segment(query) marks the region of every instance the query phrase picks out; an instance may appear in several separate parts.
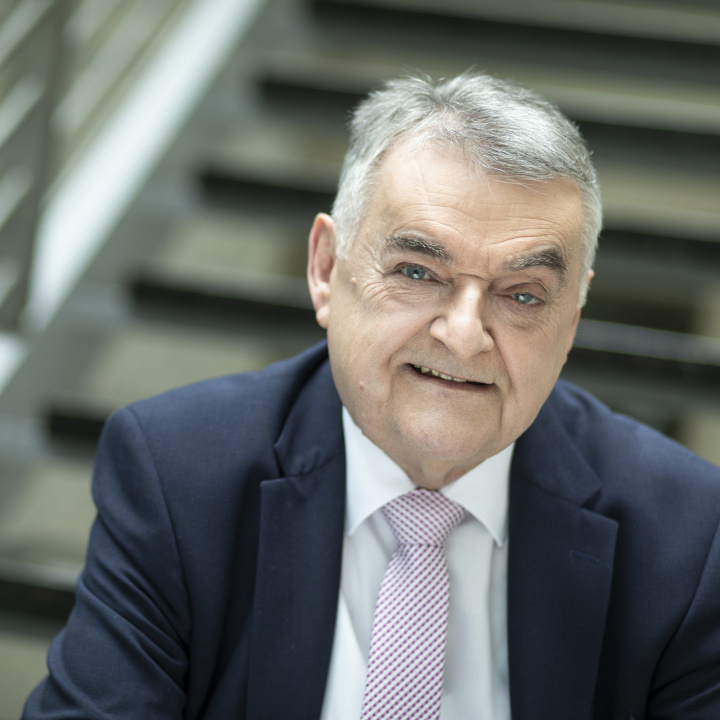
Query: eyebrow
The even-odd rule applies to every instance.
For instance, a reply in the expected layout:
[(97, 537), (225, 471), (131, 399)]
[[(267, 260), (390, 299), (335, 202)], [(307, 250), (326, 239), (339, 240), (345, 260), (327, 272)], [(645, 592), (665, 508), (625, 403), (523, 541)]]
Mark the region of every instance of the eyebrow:
[[(385, 236), (386, 244), (385, 252), (397, 251), (404, 252), (411, 252), (427, 256), (448, 263), (452, 262), (452, 256), (441, 244), (413, 235), (406, 235), (400, 234)], [(504, 266), (507, 271), (515, 272), (535, 267), (547, 267), (555, 271), (561, 278), (565, 279), (568, 271), (566, 260), (559, 249), (552, 247), (518, 256), (512, 259)]]
[(505, 268), (510, 271), (518, 271), (536, 267), (547, 267), (557, 272), (560, 276), (565, 277), (567, 274), (567, 264), (563, 255), (557, 248), (548, 248), (536, 252), (532, 252), (515, 258), (511, 260), (506, 264)]
[(385, 253), (392, 251), (411, 252), (427, 256), (440, 261), (449, 262), (452, 260), (450, 253), (441, 245), (433, 241), (424, 239), (413, 235), (390, 235), (385, 237), (386, 243)]

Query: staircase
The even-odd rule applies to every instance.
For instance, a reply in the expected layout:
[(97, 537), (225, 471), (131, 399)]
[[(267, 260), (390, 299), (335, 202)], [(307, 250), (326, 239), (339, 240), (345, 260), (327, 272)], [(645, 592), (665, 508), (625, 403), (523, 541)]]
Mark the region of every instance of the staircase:
[(203, 92), (203, 96), (116, 223), (55, 315), (47, 314), (25, 360), (0, 398), (0, 720), (16, 717), (25, 694), (43, 675), (46, 645), (69, 611), (93, 512), (88, 490), (95, 444), (105, 418), (112, 410), (133, 400), (209, 376), (255, 369), (299, 351), (323, 337), (314, 320), (304, 279), (306, 238), (314, 213), (329, 210), (346, 142), (344, 124), (350, 107), (381, 80), (414, 68), (433, 75), (451, 76), (472, 66), (537, 88), (576, 120), (593, 148), (605, 198), (607, 216), (590, 297), (564, 374), (613, 406), (657, 427), (720, 464), (720, 64), (720, 9), (712, 2), (593, 2), (589, 0), (352, 0), (268, 0)]

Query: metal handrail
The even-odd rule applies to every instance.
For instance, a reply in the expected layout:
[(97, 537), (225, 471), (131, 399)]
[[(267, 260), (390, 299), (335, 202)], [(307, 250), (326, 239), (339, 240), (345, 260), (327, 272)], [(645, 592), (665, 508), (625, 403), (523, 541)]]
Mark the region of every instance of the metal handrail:
[(0, 327), (7, 329), (15, 326), (26, 300), (36, 231), (41, 202), (49, 179), (51, 117), (54, 105), (53, 90), (58, 69), (58, 61), (62, 56), (60, 27), (68, 5), (50, 0), (23, 0), (15, 2), (0, 24)]
[[(108, 112), (127, 88), (148, 54), (190, 0), (15, 0), (0, 4), (0, 329), (15, 329), (27, 299), (38, 219), (46, 196), (106, 118)], [(112, 55), (122, 48), (122, 57)]]

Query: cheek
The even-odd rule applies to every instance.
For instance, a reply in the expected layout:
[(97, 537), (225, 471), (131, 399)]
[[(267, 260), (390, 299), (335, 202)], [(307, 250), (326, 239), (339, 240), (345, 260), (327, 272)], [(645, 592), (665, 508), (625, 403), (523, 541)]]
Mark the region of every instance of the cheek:
[(567, 336), (561, 335), (546, 328), (530, 333), (522, 333), (507, 337), (505, 343), (499, 343), (505, 366), (515, 391), (525, 397), (545, 393), (554, 383), (565, 361)]
[(408, 337), (430, 322), (434, 316), (438, 314), (435, 298), (397, 292), (380, 283), (365, 286), (357, 300), (356, 311), (361, 314), (365, 323), (372, 327), (368, 329), (368, 334), (375, 336), (378, 333), (386, 335), (385, 340), (389, 342), (394, 338)]
[(353, 310), (354, 325), (352, 343), (363, 356), (370, 355), (369, 359), (379, 365), (390, 360), (394, 353), (402, 349), (429, 328), (433, 315), (426, 304), (419, 303), (413, 304), (401, 303), (384, 293), (380, 293), (377, 297), (379, 302), (367, 303), (359, 302)]
[(361, 402), (384, 403), (390, 399), (404, 365), (408, 360), (409, 351), (416, 345), (422, 324), (415, 321), (412, 313), (388, 311), (371, 315), (355, 312), (337, 327), (332, 326), (328, 334), (331, 352), (336, 363), (341, 369), (345, 389)]
[(336, 325), (331, 325), (328, 335), (330, 350), (336, 362), (342, 369), (342, 374), (349, 389), (356, 389), (361, 382), (368, 391), (376, 381), (383, 358), (387, 358), (387, 351), (383, 344), (387, 335), (377, 318), (370, 318), (357, 312), (350, 311), (346, 313)]

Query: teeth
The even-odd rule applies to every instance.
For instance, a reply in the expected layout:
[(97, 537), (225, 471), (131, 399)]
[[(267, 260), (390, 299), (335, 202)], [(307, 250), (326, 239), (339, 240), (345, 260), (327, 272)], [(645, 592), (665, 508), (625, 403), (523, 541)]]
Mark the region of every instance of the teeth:
[(430, 373), (434, 376), (446, 380), (462, 383), (468, 382), (467, 380), (453, 377), (445, 374), (433, 369), (423, 366), (412, 365), (414, 368), (418, 370), (423, 374), (426, 374)]

